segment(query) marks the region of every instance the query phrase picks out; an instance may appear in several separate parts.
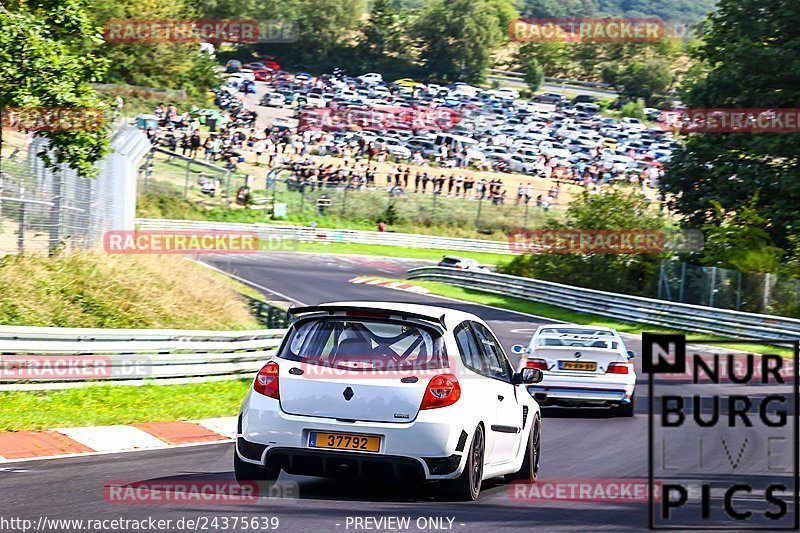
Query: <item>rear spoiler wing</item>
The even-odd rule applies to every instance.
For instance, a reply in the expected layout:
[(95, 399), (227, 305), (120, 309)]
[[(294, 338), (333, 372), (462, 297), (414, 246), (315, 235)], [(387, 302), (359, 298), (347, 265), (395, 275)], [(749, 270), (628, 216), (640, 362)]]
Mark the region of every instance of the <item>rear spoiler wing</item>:
[(446, 330), (445, 317), (444, 313), (438, 317), (418, 313), (408, 312), (382, 308), (365, 308), (356, 306), (334, 305), (322, 305), (320, 306), (312, 306), (292, 307), (287, 310), (287, 318), (292, 315), (296, 316), (298, 315), (312, 313), (327, 313), (330, 315), (341, 312), (358, 314), (364, 317), (373, 316), (377, 314), (385, 314), (398, 316), (404, 320), (409, 318), (436, 323)]

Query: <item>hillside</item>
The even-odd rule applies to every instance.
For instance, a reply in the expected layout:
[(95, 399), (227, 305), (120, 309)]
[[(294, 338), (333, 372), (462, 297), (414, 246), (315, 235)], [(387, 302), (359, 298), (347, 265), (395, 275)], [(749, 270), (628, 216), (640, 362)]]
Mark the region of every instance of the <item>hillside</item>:
[(529, 17), (575, 17), (602, 16), (606, 15), (632, 17), (658, 17), (666, 21), (672, 21), (684, 23), (695, 23), (700, 21), (710, 12), (714, 10), (715, 0), (521, 0), (518, 4), (518, 8), (522, 16)]

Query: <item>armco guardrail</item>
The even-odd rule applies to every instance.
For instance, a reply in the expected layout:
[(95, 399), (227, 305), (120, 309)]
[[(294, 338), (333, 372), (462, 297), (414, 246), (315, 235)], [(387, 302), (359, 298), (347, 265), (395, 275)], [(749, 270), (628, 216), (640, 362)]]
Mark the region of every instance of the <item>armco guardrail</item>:
[(408, 278), (443, 282), (462, 287), (537, 301), (575, 310), (653, 326), (659, 326), (680, 330), (747, 339), (787, 340), (792, 341), (800, 339), (800, 320), (776, 316), (746, 313), (723, 309), (692, 305), (576, 287), (557, 283), (477, 270), (458, 270), (436, 267), (422, 267), (409, 270)]
[[(555, 83), (604, 89), (613, 90), (613, 86), (611, 84), (598, 82), (591, 82), (560, 78), (544, 77), (544, 81), (550, 83)], [(503, 76), (511, 78), (518, 78), (524, 81), (525, 73), (521, 72), (500, 70), (498, 69), (489, 69), (490, 74), (498, 76)]]
[(69, 388), (101, 383), (132, 385), (149, 384), (169, 384), (248, 377), (256, 372), (273, 354), (285, 333), (283, 329), (232, 331), (53, 328), (33, 327), (0, 326), (0, 390), (43, 390)]
[(136, 219), (137, 229), (152, 231), (194, 231), (198, 232), (221, 231), (237, 231), (255, 233), (268, 243), (283, 241), (311, 241), (337, 243), (390, 245), (415, 248), (436, 249), (447, 251), (475, 251), (506, 254), (512, 254), (508, 242), (476, 239), (469, 239), (402, 233), (320, 228), (314, 228), (306, 226), (279, 225), (260, 223), (236, 223), (182, 220), (148, 219)]

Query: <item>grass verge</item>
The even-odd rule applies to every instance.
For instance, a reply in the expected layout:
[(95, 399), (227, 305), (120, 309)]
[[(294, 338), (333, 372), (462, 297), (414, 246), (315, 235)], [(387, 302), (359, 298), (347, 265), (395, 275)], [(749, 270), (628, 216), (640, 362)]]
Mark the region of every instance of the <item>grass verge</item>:
[(392, 246), (365, 244), (331, 243), (321, 243), (315, 242), (307, 243), (300, 242), (291, 244), (293, 251), (296, 243), (296, 251), (306, 252), (378, 256), (389, 257), (418, 259), (439, 261), (445, 256), (449, 255), (466, 258), (474, 259), (482, 264), (495, 265), (509, 261), (512, 256), (504, 254), (498, 254), (478, 252), (407, 248), (398, 246)]
[(0, 392), (0, 431), (13, 431), (97, 425), (128, 424), (139, 422), (178, 421), (235, 415), (252, 381), (247, 379), (179, 385), (159, 385), (125, 386), (101, 385), (73, 389), (44, 391), (18, 391)]
[[(426, 288), (433, 294), (549, 318), (554, 320), (582, 324), (589, 324), (613, 328), (620, 332), (639, 335), (644, 331), (658, 333), (684, 334), (694, 340), (710, 340), (716, 337), (696, 333), (672, 330), (656, 326), (652, 327), (636, 323), (624, 322), (594, 314), (579, 312), (549, 304), (518, 298), (479, 291), (436, 282), (413, 280), (391, 280), (408, 282)], [(742, 351), (750, 351), (754, 353), (777, 353), (788, 358), (792, 353), (790, 349), (779, 347), (768, 347), (764, 345), (750, 344), (715, 344), (715, 346)]]
[(177, 256), (111, 255), (98, 252), (75, 252), (68, 255), (42, 256), (8, 256), (0, 260), (0, 325), (109, 328), (229, 329), (256, 329), (260, 327), (237, 288), (228, 278)]

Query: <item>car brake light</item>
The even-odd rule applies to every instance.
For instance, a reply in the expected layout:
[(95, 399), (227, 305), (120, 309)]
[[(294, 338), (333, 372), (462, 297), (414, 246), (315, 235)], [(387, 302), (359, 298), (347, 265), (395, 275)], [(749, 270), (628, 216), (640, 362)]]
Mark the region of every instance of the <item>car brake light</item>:
[(390, 314), (386, 313), (366, 311), (347, 311), (346, 316), (350, 317), (373, 318), (382, 318), (386, 319), (390, 318)]
[(615, 362), (610, 362), (607, 368), (606, 373), (619, 374), (629, 374), (629, 363)]
[(280, 399), (279, 388), (279, 368), (278, 363), (270, 362), (259, 371), (255, 379), (253, 387), (254, 391), (266, 396), (276, 399)]
[(530, 359), (526, 361), (526, 368), (531, 368), (538, 369), (543, 371), (548, 370), (547, 364), (545, 360), (541, 359)]
[(420, 410), (440, 408), (454, 404), (460, 397), (461, 391), (459, 383), (456, 377), (452, 374), (441, 374), (433, 377), (430, 381), (425, 392), (422, 402), (420, 406)]

